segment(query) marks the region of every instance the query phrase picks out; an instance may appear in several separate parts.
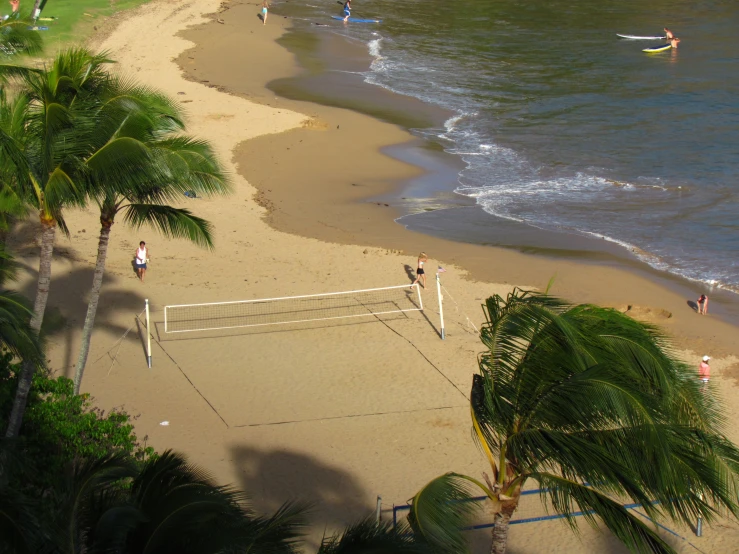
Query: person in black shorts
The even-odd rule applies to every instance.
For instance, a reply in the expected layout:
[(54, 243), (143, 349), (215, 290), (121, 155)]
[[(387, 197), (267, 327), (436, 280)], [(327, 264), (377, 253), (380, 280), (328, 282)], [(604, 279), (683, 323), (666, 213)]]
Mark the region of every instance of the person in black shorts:
[(425, 276), (424, 265), (428, 259), (426, 253), (421, 252), (418, 258), (417, 269), (416, 273), (417, 275), (411, 286), (411, 288), (420, 281), (424, 289), (426, 288), (426, 280)]

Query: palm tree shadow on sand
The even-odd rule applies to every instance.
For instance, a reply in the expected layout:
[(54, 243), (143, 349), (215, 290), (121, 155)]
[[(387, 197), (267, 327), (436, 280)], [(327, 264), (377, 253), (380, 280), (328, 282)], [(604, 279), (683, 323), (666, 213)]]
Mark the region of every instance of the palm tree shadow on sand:
[[(290, 499), (313, 504), (309, 517), (312, 529), (331, 533), (372, 514), (374, 510), (377, 491), (364, 490), (353, 475), (337, 466), (333, 466), (303, 453), (285, 450), (261, 450), (242, 445), (232, 447), (232, 461), (240, 478), (236, 485), (249, 494), (255, 508), (263, 513), (272, 513)], [(315, 551), (319, 545), (321, 537), (313, 534), (306, 538), (306, 544)]]
[[(54, 368), (66, 377), (72, 378), (80, 344), (74, 334), (81, 332), (87, 309), (94, 268), (82, 267), (67, 271), (63, 269), (63, 262), (84, 262), (65, 238), (57, 237), (53, 256), (49, 301), (42, 328), (43, 335), (54, 340), (61, 338), (65, 341), (65, 352), (61, 366)], [(117, 314), (129, 312), (131, 316), (130, 324), (134, 323), (133, 316), (144, 308), (144, 297), (139, 293), (114, 288), (121, 278), (111, 270), (106, 273), (95, 326), (96, 330), (103, 329), (116, 336), (123, 335), (128, 327), (110, 321)], [(9, 241), (9, 248), (14, 254), (19, 267), (19, 277), (27, 276), (22, 287), (11, 287), (33, 301), (35, 295), (38, 276), (37, 258), (39, 251), (36, 238), (40, 226), (33, 221), (24, 221), (15, 226)], [(133, 257), (131, 265), (135, 274)], [(137, 340), (132, 335), (129, 340)]]

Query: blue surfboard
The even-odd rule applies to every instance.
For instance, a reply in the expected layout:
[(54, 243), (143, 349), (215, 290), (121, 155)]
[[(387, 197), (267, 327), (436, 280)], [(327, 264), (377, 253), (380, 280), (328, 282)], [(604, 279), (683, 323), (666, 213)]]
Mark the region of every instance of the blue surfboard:
[[(348, 20), (349, 22), (358, 23), (379, 23), (383, 20), (375, 19), (363, 19), (350, 17)], [(336, 16), (332, 16), (333, 19), (339, 20), (343, 20), (345, 18), (344, 17), (334, 15)]]

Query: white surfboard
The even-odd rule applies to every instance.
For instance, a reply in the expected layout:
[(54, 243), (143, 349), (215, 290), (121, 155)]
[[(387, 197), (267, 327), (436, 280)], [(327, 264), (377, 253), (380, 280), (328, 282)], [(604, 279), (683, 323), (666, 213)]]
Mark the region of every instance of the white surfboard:
[(629, 35), (617, 34), (618, 37), (626, 39), (639, 40), (655, 40), (664, 39), (667, 37), (663, 36), (641, 36)]

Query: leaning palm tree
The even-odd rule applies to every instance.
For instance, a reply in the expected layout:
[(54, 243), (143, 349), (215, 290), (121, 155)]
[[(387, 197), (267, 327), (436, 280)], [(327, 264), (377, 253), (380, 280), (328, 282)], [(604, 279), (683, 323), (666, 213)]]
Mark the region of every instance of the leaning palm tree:
[[(88, 172), (84, 162), (96, 153), (89, 139), (89, 129), (97, 124), (92, 115), (111, 86), (111, 79), (104, 66), (110, 62), (104, 55), (94, 55), (83, 49), (70, 49), (59, 54), (48, 69), (43, 71), (19, 74), (21, 91), (12, 101), (14, 105), (11, 110), (24, 124), (11, 128), (0, 128), (0, 162), (6, 183), (15, 193), (37, 211), (41, 227), (39, 273), (31, 327), (37, 334), (40, 330), (48, 298), (51, 275), (51, 263), (57, 226), (67, 234), (64, 213), (67, 208), (85, 205), (89, 191)], [(34, 370), (31, 365), (24, 363), (6, 433), (8, 438), (18, 436)], [(109, 162), (112, 181), (115, 175), (124, 181), (140, 160), (130, 157)]]
[[(228, 191), (228, 185), (210, 146), (205, 142), (180, 135), (184, 126), (177, 106), (165, 96), (149, 89), (120, 84), (117, 90), (100, 107), (96, 115), (99, 122), (92, 130), (92, 142), (99, 145), (94, 156), (86, 160), (91, 186), (91, 195), (99, 207), (101, 226), (97, 257), (89, 303), (82, 334), (82, 341), (74, 378), (75, 394), (79, 392), (90, 344), (103, 278), (111, 229), (118, 214), (122, 213), (124, 222), (136, 228), (148, 224), (169, 237), (184, 238), (205, 247), (212, 247), (210, 224), (187, 210), (170, 206), (169, 202), (181, 201), (187, 191), (191, 191), (197, 195), (221, 194)], [(110, 160), (130, 156), (131, 150), (145, 161), (129, 174), (129, 182), (121, 183), (116, 175), (114, 183), (110, 183)]]
[(489, 499), (495, 513), (491, 552), (505, 553), (509, 522), (520, 502), (522, 490), (530, 480), (538, 483), (544, 502), (575, 528), (578, 510), (590, 524), (604, 523), (631, 551), (673, 552), (654, 530), (623, 507), (623, 498), (639, 504), (650, 518), (667, 518), (689, 524), (699, 516), (710, 522), (722, 509), (736, 516), (739, 487), (739, 449), (722, 434), (723, 413), (710, 395), (701, 394), (695, 373), (669, 355), (666, 341), (655, 328), (638, 322), (614, 310), (588, 305), (572, 306), (553, 297), (514, 290), (505, 300), (497, 295), (486, 300), (485, 310), (487, 321), (480, 334), (486, 349), (479, 357), (479, 373), (473, 376), (471, 407), (473, 433), (491, 468), (481, 479), (450, 472), (429, 482), (412, 500), (411, 521), (414, 529), (445, 552), (466, 550), (459, 529), (470, 514), (471, 502), (458, 502), (480, 489)]

